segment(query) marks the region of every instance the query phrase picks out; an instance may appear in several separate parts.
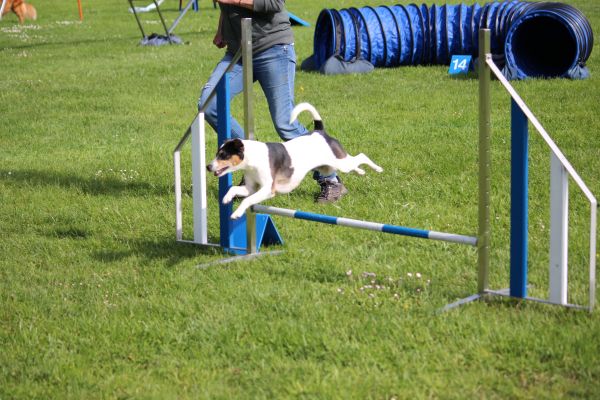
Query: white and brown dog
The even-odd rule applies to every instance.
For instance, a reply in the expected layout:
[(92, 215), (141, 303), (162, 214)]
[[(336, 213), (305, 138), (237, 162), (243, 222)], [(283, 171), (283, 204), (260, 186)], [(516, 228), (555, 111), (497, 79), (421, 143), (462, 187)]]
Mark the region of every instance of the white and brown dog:
[(223, 204), (228, 204), (237, 196), (245, 198), (231, 216), (232, 220), (242, 216), (248, 207), (273, 197), (278, 193), (289, 193), (299, 185), (307, 173), (315, 169), (325, 176), (329, 175), (338, 170), (346, 173), (354, 171), (361, 175), (366, 173), (359, 165), (365, 164), (378, 172), (383, 172), (382, 168), (374, 163), (365, 155), (361, 153), (356, 156), (349, 155), (337, 140), (326, 134), (320, 115), (314, 107), (307, 103), (300, 103), (292, 110), (291, 122), (295, 121), (301, 111), (308, 111), (313, 115), (315, 130), (309, 134), (298, 137), (283, 143), (266, 143), (249, 140), (234, 139), (226, 141), (218, 150), (215, 158), (207, 166), (207, 170), (218, 177), (237, 170), (244, 170), (244, 186), (232, 186), (223, 199)]

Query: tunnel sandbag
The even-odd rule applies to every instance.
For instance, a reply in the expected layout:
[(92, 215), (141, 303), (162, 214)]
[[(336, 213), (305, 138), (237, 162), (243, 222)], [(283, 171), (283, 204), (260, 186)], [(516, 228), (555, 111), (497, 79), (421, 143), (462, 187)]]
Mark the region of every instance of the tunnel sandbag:
[(478, 32), (480, 28), (490, 29), (492, 54), (506, 62), (503, 72), (511, 79), (521, 79), (529, 77), (559, 77), (582, 78), (590, 76), (584, 64), (589, 57), (593, 44), (593, 35), (589, 22), (581, 12), (572, 6), (553, 2), (526, 2), (514, 0), (470, 5), (400, 5), (341, 9), (323, 9), (318, 18), (315, 29), (314, 41), (313, 68), (318, 70), (333, 57), (349, 64), (363, 59), (376, 67), (393, 67), (407, 65), (449, 64), (452, 55), (458, 54), (478, 56)]
[(354, 59), (350, 61), (345, 61), (339, 56), (332, 56), (323, 64), (319, 70), (322, 73), (326, 75), (349, 74), (368, 73), (374, 71), (374, 66), (369, 61), (361, 59)]

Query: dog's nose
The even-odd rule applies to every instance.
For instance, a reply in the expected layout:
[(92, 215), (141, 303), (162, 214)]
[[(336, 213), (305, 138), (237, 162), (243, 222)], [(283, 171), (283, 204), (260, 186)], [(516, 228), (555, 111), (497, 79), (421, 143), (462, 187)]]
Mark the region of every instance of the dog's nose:
[(212, 168), (211, 164), (210, 164), (206, 166), (206, 169), (210, 172), (212, 172)]

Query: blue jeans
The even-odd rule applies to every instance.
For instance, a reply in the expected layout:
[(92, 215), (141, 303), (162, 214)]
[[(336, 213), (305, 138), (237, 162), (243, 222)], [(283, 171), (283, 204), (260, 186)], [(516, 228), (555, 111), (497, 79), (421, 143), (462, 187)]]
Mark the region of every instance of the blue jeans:
[[(291, 125), (289, 121), (294, 104), (294, 88), (296, 57), (293, 45), (276, 45), (253, 56), (253, 74), (254, 80), (260, 83), (267, 100), (272, 120), (276, 130), (280, 137), (286, 141), (308, 133), (307, 129), (296, 120)], [(230, 53), (226, 53), (222, 60), (216, 66), (203, 89), (198, 104), (199, 109), (210, 93), (216, 86), (233, 57)], [(241, 62), (234, 66), (230, 73), (230, 90), (232, 98), (243, 91), (243, 70)], [(213, 99), (205, 110), (205, 119), (217, 131), (217, 115), (216, 98)], [(231, 118), (231, 138), (244, 138), (244, 130), (236, 120)]]

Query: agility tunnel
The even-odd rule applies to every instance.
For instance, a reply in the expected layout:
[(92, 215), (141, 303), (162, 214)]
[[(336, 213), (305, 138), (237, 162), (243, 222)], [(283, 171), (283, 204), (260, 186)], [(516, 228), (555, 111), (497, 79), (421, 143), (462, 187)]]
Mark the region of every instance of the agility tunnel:
[[(589, 78), (589, 70), (584, 66), (593, 48), (593, 33), (589, 22), (582, 12), (570, 5), (553, 2), (537, 2), (508, 1), (470, 5), (402, 5), (322, 10), (317, 19), (314, 36), (314, 52), (309, 69), (316, 69), (326, 73), (360, 72), (347, 67), (353, 63), (362, 62), (377, 67), (393, 67), (407, 65), (449, 64), (452, 55), (478, 55), (478, 32), (480, 28), (490, 29), (492, 38), (492, 52), (500, 63), (504, 62), (503, 74), (509, 79), (566, 77), (576, 79)], [(328, 62), (333, 66), (328, 72)]]

